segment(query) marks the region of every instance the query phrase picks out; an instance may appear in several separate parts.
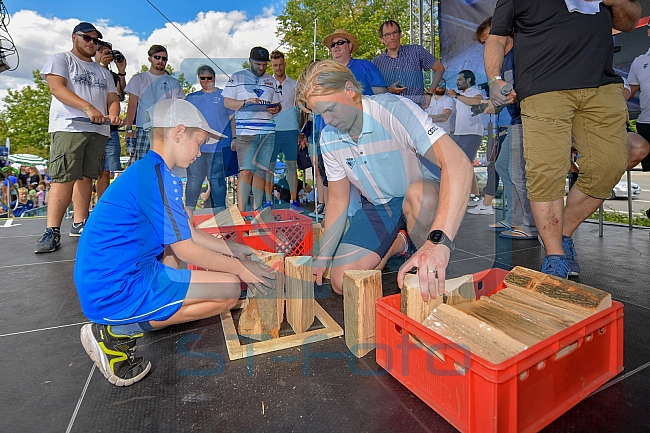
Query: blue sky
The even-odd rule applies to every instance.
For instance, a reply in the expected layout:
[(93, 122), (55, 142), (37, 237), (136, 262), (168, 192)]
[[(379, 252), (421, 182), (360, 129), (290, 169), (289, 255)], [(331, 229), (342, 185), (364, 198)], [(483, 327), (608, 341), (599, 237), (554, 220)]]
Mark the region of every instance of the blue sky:
[[(8, 10), (11, 14), (23, 9), (36, 11), (44, 17), (66, 19), (73, 18), (93, 22), (103, 19), (109, 20), (109, 24), (127, 27), (139, 35), (146, 37), (157, 28), (163, 27), (167, 20), (145, 0), (108, 0), (104, 2), (98, 2), (58, 0), (3, 0)], [(229, 12), (233, 10), (245, 10), (249, 19), (262, 13), (264, 8), (275, 7), (276, 15), (281, 12), (286, 1), (280, 0), (271, 2), (260, 0), (252, 0), (240, 1), (224, 0), (190, 1), (150, 0), (154, 5), (173, 22), (186, 22), (194, 19), (199, 12), (218, 11)], [(103, 3), (107, 7), (98, 7)]]

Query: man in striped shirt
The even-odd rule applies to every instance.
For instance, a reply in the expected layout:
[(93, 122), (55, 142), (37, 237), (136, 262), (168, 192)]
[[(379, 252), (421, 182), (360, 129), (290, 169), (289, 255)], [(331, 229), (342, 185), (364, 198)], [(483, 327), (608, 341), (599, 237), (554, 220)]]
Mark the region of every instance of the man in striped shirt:
[[(393, 20), (387, 20), (379, 27), (379, 35), (386, 48), (385, 52), (371, 60), (382, 73), (390, 92), (407, 98), (424, 108), (428, 107), (437, 85), (441, 81), (445, 68), (434, 56), (421, 46), (413, 44), (401, 45), (401, 26)], [(434, 71), (434, 74), (430, 88), (424, 92), (424, 82), (423, 71)]]

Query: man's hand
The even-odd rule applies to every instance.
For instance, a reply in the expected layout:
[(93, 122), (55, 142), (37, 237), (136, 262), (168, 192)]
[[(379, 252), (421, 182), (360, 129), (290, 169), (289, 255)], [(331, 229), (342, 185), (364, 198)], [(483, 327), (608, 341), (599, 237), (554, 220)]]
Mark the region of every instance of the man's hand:
[(457, 94), (457, 92), (453, 89), (448, 89), (448, 93), (447, 91), (448, 96), (453, 97), (451, 98), (455, 98)]
[(299, 145), (299, 149), (301, 149), (307, 146), (308, 146), (308, 141), (307, 137), (303, 134), (301, 133), (299, 136), (298, 141)]
[(312, 266), (312, 270), (314, 281), (318, 286), (322, 286), (323, 275), (328, 265), (329, 260), (324, 260), (317, 257), (313, 262)]
[(86, 113), (92, 123), (100, 124), (104, 123), (106, 119), (104, 115), (98, 110), (95, 107), (91, 106), (85, 111)]
[(236, 150), (236, 138), (233, 138), (231, 141), (231, 146), (230, 144), (231, 151), (235, 152)]
[(117, 62), (115, 59), (115, 65), (117, 66), (118, 70), (118, 72), (122, 74), (126, 72), (125, 71), (127, 64), (126, 58), (123, 55), (124, 60), (121, 62)]
[(424, 302), (428, 301), (430, 297), (434, 298), (438, 295), (442, 296), (444, 294), (446, 274), (446, 269), (449, 261), (450, 253), (449, 248), (441, 244), (435, 245), (427, 240), (424, 245), (408, 260), (401, 266), (398, 275), (398, 287), (402, 288), (406, 272), (413, 268), (418, 268), (418, 274), (421, 294)]
[(100, 63), (103, 67), (108, 68), (108, 66), (113, 59), (113, 55), (107, 53), (101, 56)]
[(268, 107), (266, 111), (273, 115), (277, 114), (281, 110), (281, 106), (282, 105), (278, 104), (277, 105), (273, 107)]
[(272, 268), (264, 263), (260, 262), (255, 262), (248, 260), (240, 260), (240, 269), (236, 270), (236, 274), (243, 282), (247, 284), (248, 288), (253, 288), (258, 292), (265, 295), (268, 293), (267, 288), (273, 288), (273, 281), (276, 277), (276, 274), (272, 272)]
[(231, 251), (232, 256), (242, 260), (250, 260), (250, 257), (254, 254), (258, 254), (259, 251), (250, 247), (246, 245), (233, 242), (228, 242), (228, 245)]
[(399, 95), (404, 91), (406, 90), (406, 87), (402, 86), (400, 83), (400, 81), (396, 81), (388, 87), (388, 91), (391, 93)]
[(119, 116), (109, 115), (108, 114), (107, 118), (112, 126), (122, 126), (123, 124), (123, 118), (122, 120)]
[(513, 88), (507, 95), (503, 95), (502, 92), (503, 87), (507, 84), (504, 80), (496, 80), (491, 82), (489, 86), (490, 94), (490, 99), (497, 108), (504, 105), (514, 104), (516, 101), (516, 93)]

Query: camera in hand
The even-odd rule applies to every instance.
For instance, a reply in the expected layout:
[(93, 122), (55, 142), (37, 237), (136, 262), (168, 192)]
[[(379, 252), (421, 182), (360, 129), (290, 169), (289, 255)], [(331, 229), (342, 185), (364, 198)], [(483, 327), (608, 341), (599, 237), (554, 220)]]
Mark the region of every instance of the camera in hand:
[(476, 105), (472, 105), (471, 108), (472, 116), (476, 116), (482, 114), (488, 106), (488, 103), (483, 103)]
[(117, 63), (121, 63), (124, 62), (125, 58), (123, 54), (120, 51), (116, 50), (111, 50), (106, 53), (113, 56), (113, 60)]

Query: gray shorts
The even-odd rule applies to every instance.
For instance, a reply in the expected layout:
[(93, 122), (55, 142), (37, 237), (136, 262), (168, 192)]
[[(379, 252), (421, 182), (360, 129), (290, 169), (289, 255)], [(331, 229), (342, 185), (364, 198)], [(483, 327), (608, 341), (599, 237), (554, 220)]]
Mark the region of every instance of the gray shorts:
[(105, 148), (108, 137), (94, 132), (76, 132), (58, 131), (50, 134), (51, 139), (49, 173), (53, 183), (60, 183), (83, 179), (84, 177), (97, 180), (103, 169)]
[(274, 149), (275, 133), (272, 132), (267, 134), (248, 135), (238, 136), (236, 142), (236, 148), (239, 166), (239, 171), (244, 170), (253, 172), (259, 170), (264, 170), (268, 172), (272, 154)]

